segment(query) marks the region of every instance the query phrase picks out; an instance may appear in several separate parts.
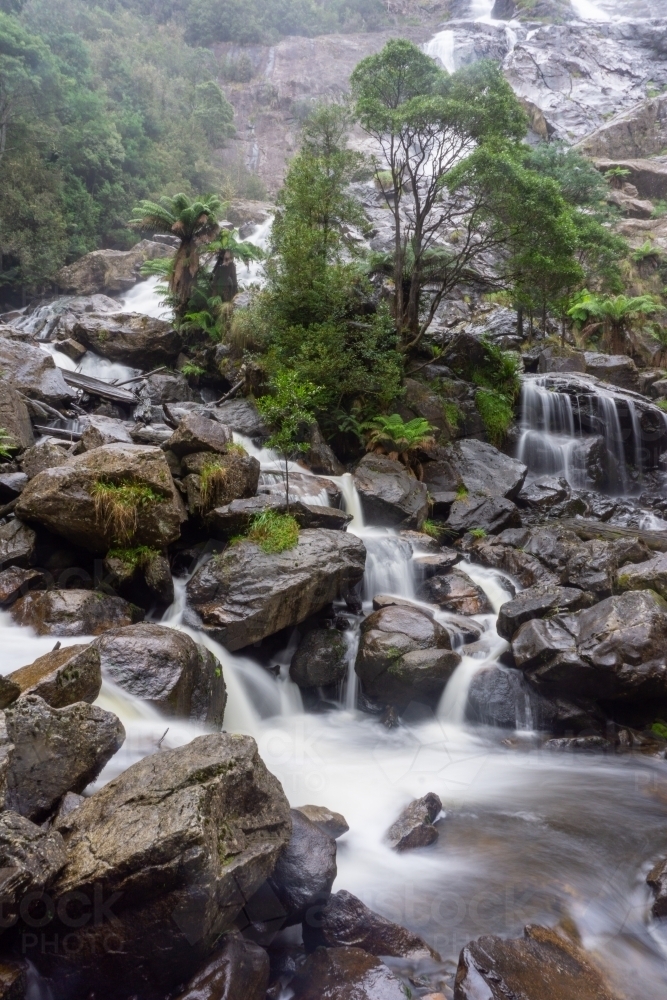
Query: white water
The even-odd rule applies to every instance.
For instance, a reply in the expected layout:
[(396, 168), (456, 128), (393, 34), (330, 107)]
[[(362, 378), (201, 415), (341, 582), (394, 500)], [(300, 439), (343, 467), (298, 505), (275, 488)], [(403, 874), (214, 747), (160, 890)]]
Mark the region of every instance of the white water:
[(433, 38), (423, 46), (424, 53), (435, 59), (439, 60), (443, 67), (451, 74), (457, 70), (454, 54), (454, 32), (450, 30), (443, 30), (436, 34)]
[(585, 20), (603, 22), (612, 21), (612, 16), (590, 0), (571, 0), (572, 7), (579, 18)]

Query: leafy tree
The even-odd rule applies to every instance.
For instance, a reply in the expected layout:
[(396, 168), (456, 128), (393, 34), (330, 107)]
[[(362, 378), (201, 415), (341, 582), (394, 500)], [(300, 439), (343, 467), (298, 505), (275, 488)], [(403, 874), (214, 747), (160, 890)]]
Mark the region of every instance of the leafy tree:
[(420, 466), (416, 459), (417, 454), (432, 447), (436, 443), (433, 434), (434, 429), (426, 419), (417, 417), (405, 423), (398, 413), (390, 416), (379, 415), (362, 425), (368, 433), (366, 450), (387, 454), (389, 458), (398, 459), (411, 471), (415, 465), (420, 470)]
[(178, 194), (171, 198), (163, 196), (158, 203), (146, 200), (140, 202), (135, 208), (130, 224), (135, 229), (169, 234), (178, 238), (180, 243), (175, 256), (169, 263), (168, 280), (169, 291), (172, 297), (177, 318), (182, 321), (187, 310), (199, 271), (202, 249), (210, 245), (220, 232), (218, 217), (223, 208), (221, 200), (215, 195), (198, 196), (193, 199), (184, 194)]
[(272, 432), (267, 445), (280, 453), (285, 463), (286, 505), (289, 514), (289, 461), (297, 455), (307, 450), (309, 446), (303, 441), (305, 429), (313, 423), (313, 409), (318, 387), (309, 382), (302, 380), (297, 372), (284, 369), (271, 378), (270, 387), (271, 393), (258, 399), (257, 404), (259, 410)]
[(235, 135), (235, 129), (233, 123), (234, 113), (231, 105), (216, 82), (210, 80), (199, 84), (195, 88), (195, 99), (194, 116), (199, 122), (211, 145), (215, 148), (223, 145), (226, 139)]
[(604, 344), (614, 353), (625, 353), (628, 347), (627, 336), (634, 323), (664, 309), (652, 296), (646, 295), (631, 297), (622, 294), (614, 296), (602, 296), (584, 290), (573, 301), (567, 313), (582, 329), (582, 338), (586, 339), (598, 330), (602, 329)]

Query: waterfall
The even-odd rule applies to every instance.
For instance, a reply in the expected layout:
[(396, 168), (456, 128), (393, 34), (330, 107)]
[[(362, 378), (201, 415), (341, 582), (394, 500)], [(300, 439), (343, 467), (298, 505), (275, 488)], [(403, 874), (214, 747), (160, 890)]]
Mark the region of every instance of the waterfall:
[(572, 6), (576, 14), (580, 19), (585, 20), (603, 22), (607, 22), (612, 20), (611, 16), (600, 8), (590, 0), (571, 0)]
[(454, 32), (450, 30), (443, 30), (436, 34), (433, 38), (423, 46), (423, 51), (432, 58), (438, 60), (447, 71), (448, 73), (453, 74), (456, 70), (456, 66), (454, 52)]

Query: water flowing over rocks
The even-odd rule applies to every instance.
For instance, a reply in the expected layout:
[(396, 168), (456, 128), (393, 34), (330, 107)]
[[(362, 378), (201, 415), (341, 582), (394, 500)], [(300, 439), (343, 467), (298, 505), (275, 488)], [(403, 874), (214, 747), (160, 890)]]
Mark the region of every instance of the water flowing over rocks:
[(135, 521), (131, 528), (131, 543), (160, 549), (179, 538), (181, 524), (186, 517), (182, 501), (174, 484), (163, 452), (158, 448), (136, 445), (110, 444), (74, 457), (59, 467), (46, 470), (33, 478), (21, 495), (16, 511), (17, 516), (28, 522), (39, 524), (77, 545), (98, 553), (103, 553), (118, 541), (118, 529), (109, 513), (100, 512), (95, 495), (97, 484), (117, 486), (130, 483), (148, 490), (145, 502), (138, 502), (135, 507)]
[(288, 844), (280, 856), (268, 883), (284, 912), (284, 926), (290, 926), (303, 921), (308, 924), (314, 909), (318, 912), (320, 907), (328, 900), (337, 872), (335, 839), (297, 810), (292, 809), (290, 813), (292, 821), (292, 833)]
[(333, 600), (352, 591), (363, 575), (366, 553), (363, 543), (353, 536), (337, 531), (307, 529), (300, 532), (298, 546), (278, 554), (266, 554), (254, 542), (242, 541), (213, 557), (197, 570), (187, 586), (188, 596), (194, 609), (200, 617), (205, 631), (232, 651), (256, 642), (288, 626), (298, 624), (319, 611)]
[(116, 626), (132, 625), (143, 618), (145, 612), (120, 597), (97, 591), (79, 589), (63, 590), (54, 589), (46, 591), (34, 591), (19, 599), (11, 608), (12, 617), (17, 624), (33, 628), (38, 635), (77, 636), (98, 635)]
[(166, 716), (197, 721), (210, 727), (221, 729), (227, 697), (221, 665), (211, 652), (184, 633), (152, 623), (141, 624), (106, 630), (90, 647), (98, 658), (104, 675), (124, 690), (153, 706)]
[(121, 312), (112, 314), (84, 314), (72, 325), (71, 332), (75, 340), (102, 357), (114, 362), (118, 362), (137, 368), (148, 370), (173, 362), (184, 347), (182, 335), (169, 322), (139, 314)]
[(400, 852), (430, 845), (438, 839), (439, 832), (434, 823), (442, 809), (442, 802), (436, 794), (431, 792), (410, 804), (400, 815), (396, 821), (387, 832), (386, 839), (395, 850)]
[(364, 620), (355, 668), (366, 694), (384, 704), (404, 708), (412, 701), (436, 705), (447, 681), (460, 661), (459, 655), (451, 651), (451, 640), (449, 632), (424, 610), (414, 607), (393, 605), (376, 610)]
[(139, 270), (144, 261), (172, 256), (173, 252), (172, 248), (162, 243), (147, 240), (143, 240), (127, 251), (111, 250), (107, 249), (94, 251), (85, 255), (74, 263), (61, 269), (56, 277), (59, 286), (64, 292), (80, 296), (92, 296), (98, 294), (112, 294), (124, 291), (133, 286), (140, 279)]
[(33, 694), (21, 698), (5, 712), (7, 734), (14, 748), (7, 776), (7, 806), (35, 821), (44, 820), (67, 791), (81, 792), (95, 779), (107, 762), (121, 747), (125, 739), (125, 730), (116, 716), (97, 707), (82, 702), (60, 709), (51, 708), (42, 698)]
[(526, 1000), (600, 1000), (620, 1000), (611, 990), (580, 948), (553, 930), (538, 926), (525, 927), (524, 938), (506, 940), (496, 937), (484, 937), (466, 946), (460, 954), (453, 1000), (505, 1000), (510, 996), (520, 996)]
[(540, 730), (559, 733), (604, 728), (604, 716), (592, 703), (580, 705), (562, 698), (545, 698), (529, 684), (521, 671), (496, 665), (480, 670), (473, 678), (469, 687), (465, 718), (470, 722), (512, 730)]
[(162, 751), (135, 764), (88, 799), (66, 819), (67, 863), (52, 892), (58, 900), (100, 885), (114, 918), (111, 929), (123, 945), (112, 953), (102, 945), (110, 926), (84, 926), (80, 932), (80, 948), (70, 960), (34, 956), (56, 981), (60, 996), (70, 998), (86, 987), (116, 1000), (138, 990), (146, 1000), (155, 1000), (194, 974), (211, 953), (221, 934), (230, 930), (242, 907), (271, 873), (292, 831), (288, 804), (276, 779), (265, 769), (252, 738), (221, 734), (199, 737), (183, 748)]
[(294, 1000), (320, 1000), (324, 997), (330, 1000), (376, 1000), (405, 1000), (405, 991), (402, 982), (378, 959), (358, 948), (322, 948), (315, 951), (301, 967), (290, 983), (290, 988), (294, 990)]
[(420, 530), (428, 514), (427, 486), (411, 476), (401, 463), (381, 455), (368, 454), (360, 461), (355, 473), (355, 484), (360, 496), (364, 515), (372, 523), (384, 526), (397, 526)]

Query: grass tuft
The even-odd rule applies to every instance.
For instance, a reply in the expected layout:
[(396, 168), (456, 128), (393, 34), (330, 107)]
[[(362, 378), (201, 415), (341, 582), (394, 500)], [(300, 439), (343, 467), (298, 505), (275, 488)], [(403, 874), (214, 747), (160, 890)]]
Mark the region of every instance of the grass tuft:
[(497, 447), (501, 447), (514, 418), (514, 408), (508, 397), (501, 393), (491, 389), (479, 389), (475, 396), (475, 404), (484, 424), (490, 443)]
[(93, 484), (91, 494), (94, 500), (96, 517), (105, 532), (111, 535), (117, 545), (127, 544), (131, 541), (137, 529), (139, 509), (164, 500), (148, 485), (128, 482), (114, 483), (98, 481)]
[(247, 539), (257, 544), (266, 554), (276, 554), (295, 547), (298, 543), (299, 535), (299, 527), (295, 518), (287, 514), (280, 514), (270, 510), (255, 515), (245, 536), (232, 539), (232, 543)]
[(475, 528), (470, 530), (469, 534), (476, 539), (482, 539), (487, 537), (487, 533), (485, 529), (481, 528)]
[(124, 548), (118, 547), (110, 549), (107, 554), (107, 558), (115, 558), (134, 568), (143, 568), (149, 564), (155, 557), (160, 555), (159, 551), (148, 546), (139, 546), (132, 548)]
[(422, 528), (422, 532), (437, 540), (440, 540), (443, 531), (442, 526), (433, 520), (428, 519), (424, 521)]

